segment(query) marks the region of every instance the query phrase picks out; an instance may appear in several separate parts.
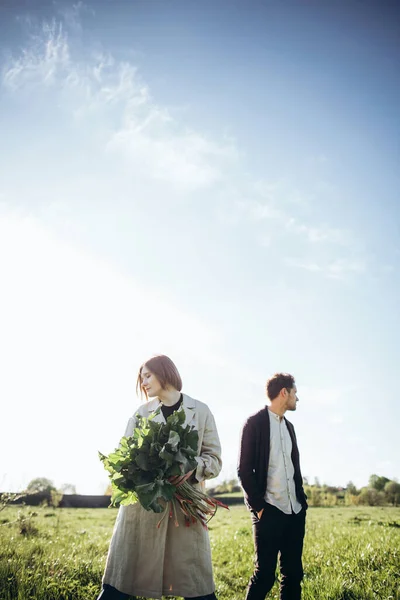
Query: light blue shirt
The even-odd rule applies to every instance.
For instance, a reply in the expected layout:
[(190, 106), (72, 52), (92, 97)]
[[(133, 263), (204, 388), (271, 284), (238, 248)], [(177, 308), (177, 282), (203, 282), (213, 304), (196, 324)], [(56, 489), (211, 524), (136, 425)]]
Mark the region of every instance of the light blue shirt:
[(270, 421), (270, 450), (267, 483), (267, 489), (265, 497), (265, 501), (269, 504), (273, 505), (286, 514), (299, 513), (303, 507), (297, 499), (294, 478), (294, 466), (291, 458), (292, 446), (292, 441), (284, 418), (268, 410)]

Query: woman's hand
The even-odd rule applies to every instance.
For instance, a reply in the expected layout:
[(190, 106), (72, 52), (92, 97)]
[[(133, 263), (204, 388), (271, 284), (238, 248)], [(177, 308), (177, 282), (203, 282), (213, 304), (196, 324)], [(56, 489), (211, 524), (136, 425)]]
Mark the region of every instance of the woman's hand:
[(185, 481), (189, 479), (194, 472), (194, 470), (191, 471), (183, 475), (179, 475), (170, 477), (169, 480), (170, 483), (176, 486), (178, 486), (185, 482)]

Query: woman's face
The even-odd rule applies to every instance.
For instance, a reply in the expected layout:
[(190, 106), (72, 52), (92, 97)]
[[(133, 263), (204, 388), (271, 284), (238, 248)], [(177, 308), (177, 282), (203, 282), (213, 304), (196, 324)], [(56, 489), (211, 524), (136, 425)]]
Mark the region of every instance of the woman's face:
[(160, 383), (156, 376), (147, 368), (147, 365), (144, 365), (141, 372), (141, 386), (145, 391), (148, 397), (154, 397), (159, 396), (162, 391), (162, 388)]

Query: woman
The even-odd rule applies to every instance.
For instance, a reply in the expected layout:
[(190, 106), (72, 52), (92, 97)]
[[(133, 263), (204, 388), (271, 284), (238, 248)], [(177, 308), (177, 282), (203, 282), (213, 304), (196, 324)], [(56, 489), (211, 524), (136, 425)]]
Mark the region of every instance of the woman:
[[(173, 519), (164, 518), (158, 530), (157, 525), (161, 515), (144, 509), (138, 504), (120, 507), (111, 540), (103, 581), (103, 590), (97, 600), (120, 600), (133, 596), (160, 599), (162, 595), (177, 596), (197, 600), (216, 600), (211, 561), (211, 552), (208, 533), (198, 521), (186, 528), (182, 512), (178, 510), (179, 527), (175, 526)], [(182, 381), (175, 364), (166, 356), (162, 355), (151, 358), (139, 368), (136, 388), (152, 399), (141, 406), (128, 423), (125, 436), (133, 434), (136, 415), (148, 416), (159, 408), (161, 409), (154, 419), (163, 423), (167, 417), (182, 406), (186, 416), (185, 423), (195, 427), (199, 437), (197, 468), (192, 472), (171, 478), (172, 484), (177, 485), (186, 480), (204, 489), (204, 480), (216, 477), (221, 469), (221, 448), (213, 415), (205, 404), (181, 393)]]

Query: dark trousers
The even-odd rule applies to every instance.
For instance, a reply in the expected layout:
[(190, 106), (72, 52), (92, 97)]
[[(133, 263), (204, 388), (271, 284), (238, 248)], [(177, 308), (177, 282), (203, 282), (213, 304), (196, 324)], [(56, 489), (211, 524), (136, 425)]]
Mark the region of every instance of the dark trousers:
[(306, 512), (304, 507), (300, 513), (287, 515), (272, 505), (266, 504), (261, 519), (252, 513), (255, 553), (255, 569), (248, 586), (246, 600), (263, 600), (274, 585), (277, 559), (279, 553), (279, 564), (281, 576), (280, 589), (280, 600), (301, 600), (301, 582), (303, 578), (302, 558), (303, 542), (305, 531), (305, 520)]
[[(126, 600), (131, 597), (127, 594), (123, 593), (119, 591), (115, 588), (107, 584), (103, 584), (103, 588), (101, 593), (97, 600)], [(196, 597), (197, 598), (185, 598), (185, 600), (217, 600), (217, 599), (214, 593), (209, 595)]]

